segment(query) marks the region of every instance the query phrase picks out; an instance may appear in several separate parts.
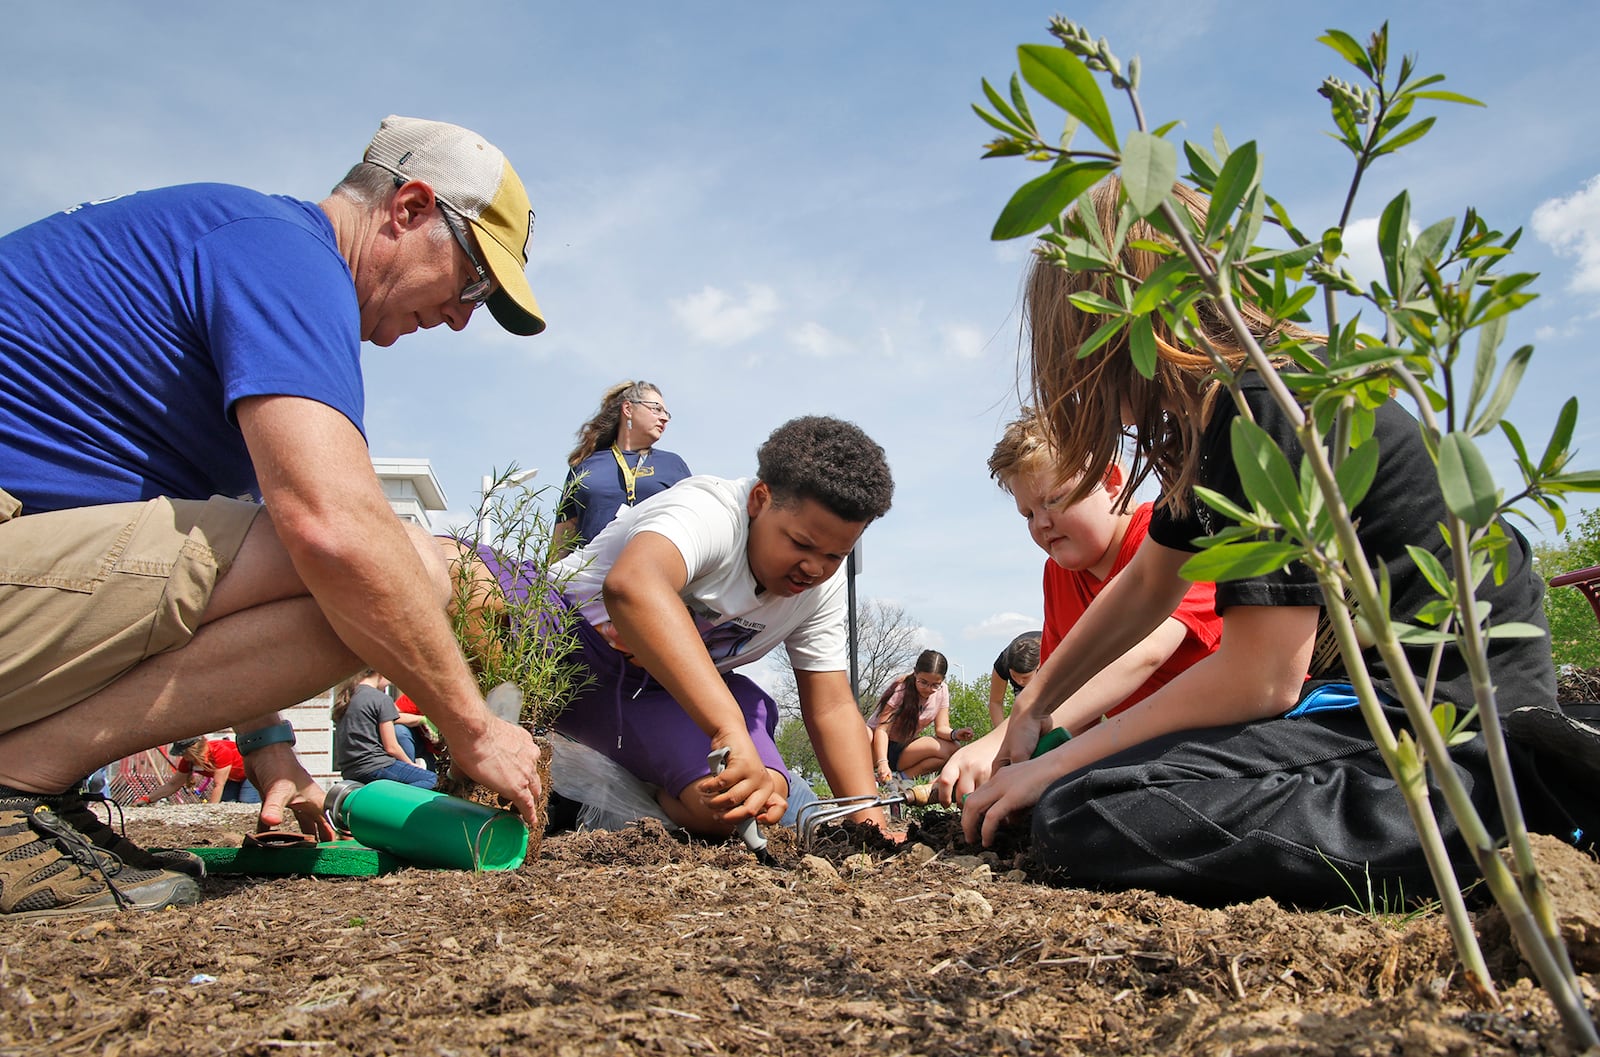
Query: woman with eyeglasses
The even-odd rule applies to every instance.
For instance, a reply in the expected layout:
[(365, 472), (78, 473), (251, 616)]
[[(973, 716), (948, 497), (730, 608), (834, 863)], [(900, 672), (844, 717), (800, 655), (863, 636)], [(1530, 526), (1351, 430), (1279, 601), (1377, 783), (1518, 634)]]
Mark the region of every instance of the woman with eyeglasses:
[(562, 557), (596, 537), (624, 505), (632, 506), (692, 475), (680, 456), (655, 447), (671, 417), (658, 386), (642, 380), (618, 383), (604, 393), (597, 413), (577, 431), (578, 444), (568, 456), (569, 472), (557, 510), (553, 536), (557, 555)]
[[(872, 735), (875, 774), (881, 785), (894, 777), (911, 778), (938, 771), (961, 744), (972, 739), (971, 728), (951, 729), (949, 717), (950, 696), (945, 681), (948, 665), (947, 657), (935, 650), (924, 650), (918, 657), (913, 672), (895, 680), (881, 695), (877, 706), (867, 723)], [(933, 736), (918, 735), (931, 724)]]

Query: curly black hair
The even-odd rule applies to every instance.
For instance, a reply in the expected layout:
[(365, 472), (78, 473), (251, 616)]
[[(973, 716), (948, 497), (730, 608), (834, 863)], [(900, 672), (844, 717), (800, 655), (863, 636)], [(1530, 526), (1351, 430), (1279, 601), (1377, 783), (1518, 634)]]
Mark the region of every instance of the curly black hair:
[(790, 420), (775, 430), (757, 452), (759, 478), (768, 485), (778, 505), (788, 505), (810, 497), (845, 521), (867, 523), (883, 515), (890, 508), (894, 485), (883, 449), (855, 424), (826, 416), (806, 416)]

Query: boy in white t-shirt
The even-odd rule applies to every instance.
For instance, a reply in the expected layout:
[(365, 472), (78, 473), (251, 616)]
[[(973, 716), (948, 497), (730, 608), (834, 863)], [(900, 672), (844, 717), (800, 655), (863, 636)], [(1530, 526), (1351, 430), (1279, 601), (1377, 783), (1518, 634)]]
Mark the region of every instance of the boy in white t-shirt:
[[(773, 740), (778, 719), (776, 703), (759, 685), (734, 671), (781, 644), (788, 652), (796, 677), (800, 706), (821, 766), (834, 795), (874, 794), (877, 787), (848, 675), (846, 558), (867, 525), (889, 509), (894, 484), (882, 449), (855, 425), (827, 417), (803, 417), (779, 426), (758, 451), (758, 477), (733, 480), (695, 475), (633, 507), (628, 507), (589, 544), (560, 562), (563, 603), (579, 611), (577, 659), (590, 679), (555, 721), (555, 729), (611, 757), (643, 781), (661, 787), (656, 797), (669, 818), (696, 834), (727, 835), (746, 817), (775, 824), (785, 811), (789, 777)], [(705, 764), (708, 751), (730, 748), (726, 771), (711, 777)], [(509, 591), (518, 572), (479, 552)], [(883, 823), (876, 809), (857, 817)]]

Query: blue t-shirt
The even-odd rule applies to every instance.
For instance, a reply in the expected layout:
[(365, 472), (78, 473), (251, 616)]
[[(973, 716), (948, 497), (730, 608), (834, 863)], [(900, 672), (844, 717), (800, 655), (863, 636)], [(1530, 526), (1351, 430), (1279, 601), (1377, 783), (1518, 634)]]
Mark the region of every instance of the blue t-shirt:
[(634, 505), (692, 475), (686, 464), (677, 454), (654, 448), (647, 453), (623, 452), (622, 456), (635, 472), (635, 499), (629, 504), (622, 471), (611, 448), (607, 447), (594, 453), (569, 471), (556, 517), (558, 521), (576, 518), (579, 545), (591, 541), (613, 520), (623, 505)]
[(241, 398), (260, 395), (308, 397), (336, 409), (361, 430), (363, 413), (359, 308), (349, 267), (338, 250), (332, 225), (316, 204), (225, 185), (196, 184), (146, 191), (73, 207), (0, 238), (0, 485), (23, 503), (23, 513), (153, 498), (259, 497), (257, 479), (232, 409)]

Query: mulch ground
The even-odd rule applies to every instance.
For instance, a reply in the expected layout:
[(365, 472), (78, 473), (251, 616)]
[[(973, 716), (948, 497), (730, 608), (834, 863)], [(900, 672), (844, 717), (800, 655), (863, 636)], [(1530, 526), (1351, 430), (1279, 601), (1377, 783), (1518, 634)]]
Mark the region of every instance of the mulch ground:
[[(156, 914), (0, 924), (0, 1054), (719, 1054), (1222, 1054), (1391, 1055), (1568, 1053), (1557, 1019), (1507, 948), (1490, 948), (1502, 989), (1502, 1007), (1489, 1010), (1463, 986), (1442, 920), (1426, 913), (1409, 919), (1288, 911), (1269, 901), (1211, 910), (1145, 892), (1105, 893), (1050, 887), (1031, 879), (1025, 849), (973, 855), (935, 811), (900, 845), (848, 829), (803, 850), (788, 831), (773, 834), (779, 869), (758, 865), (742, 846), (682, 842), (651, 823), (621, 832), (552, 835), (535, 860), (515, 872), (475, 873), (413, 869), (367, 879), (207, 879), (199, 906)], [(130, 810), (129, 833), (151, 845), (236, 843), (252, 817), (227, 807)], [(1561, 847), (1565, 888), (1587, 891), (1590, 937), (1597, 937), (1593, 862)], [(1600, 965), (1585, 963), (1590, 986)]]

